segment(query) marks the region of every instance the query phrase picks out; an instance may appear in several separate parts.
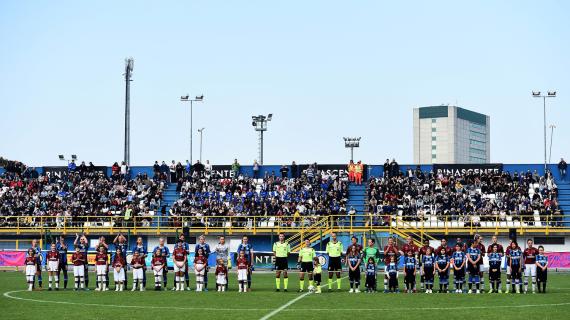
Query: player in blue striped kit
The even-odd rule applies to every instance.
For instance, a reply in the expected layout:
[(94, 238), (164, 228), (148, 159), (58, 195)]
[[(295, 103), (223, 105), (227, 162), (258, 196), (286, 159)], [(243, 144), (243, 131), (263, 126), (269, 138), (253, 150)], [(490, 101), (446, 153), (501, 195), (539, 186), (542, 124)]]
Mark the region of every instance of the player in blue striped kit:
[(502, 255), (498, 251), (498, 245), (492, 245), (492, 252), (488, 253), (489, 265), (489, 280), (491, 287), (488, 293), (501, 293), (501, 269)]
[(516, 241), (512, 241), (510, 247), (509, 256), (510, 254), (509, 265), (511, 272), (511, 278), (512, 292), (514, 293), (516, 288), (516, 293), (520, 293), (522, 290), (522, 265), (523, 253), (521, 249)]
[(439, 276), (439, 293), (448, 293), (449, 277), (450, 258), (447, 254), (446, 248), (441, 248), (440, 254), (436, 258), (436, 265), (435, 263), (436, 270)]
[(481, 259), (481, 252), (478, 247), (478, 243), (475, 241), (471, 241), (467, 250), (467, 258), (468, 262), (467, 269), (469, 276), (468, 280), (468, 284), (469, 288), (468, 293), (473, 293), (473, 284), (475, 284), (477, 294), (480, 293), (480, 275), (479, 264)]
[[(538, 247), (539, 253), (536, 257), (537, 275), (538, 294), (539, 293), (546, 293), (547, 272), (548, 270), (548, 258), (544, 253), (544, 249), (543, 245)], [(541, 287), (542, 284), (542, 289)]]
[(426, 248), (426, 254), (422, 256), (422, 273), (424, 277), (425, 287), (426, 288), (425, 293), (433, 293), (433, 288), (435, 269), (434, 265), (435, 263), (435, 258), (431, 251), (431, 247)]
[(455, 251), (452, 255), (451, 260), (451, 264), (453, 268), (454, 275), (455, 293), (463, 293), (463, 286), (465, 282), (465, 268), (467, 260), (466, 255), (462, 250), (462, 246), (459, 242), (455, 246)]
[(60, 274), (63, 270), (64, 282), (64, 288), (65, 290), (67, 288), (68, 280), (67, 255), (68, 248), (65, 242), (65, 238), (61, 235), (59, 241), (56, 245), (56, 250), (58, 251), (59, 255), (59, 259), (58, 278), (60, 278)]

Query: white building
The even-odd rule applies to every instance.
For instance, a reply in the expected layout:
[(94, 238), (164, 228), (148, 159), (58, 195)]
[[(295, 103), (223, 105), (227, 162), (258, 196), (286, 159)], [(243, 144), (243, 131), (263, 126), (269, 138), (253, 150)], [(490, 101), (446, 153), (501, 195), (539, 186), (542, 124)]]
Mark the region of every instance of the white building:
[(427, 164), (440, 163), (444, 164), (465, 163), (490, 163), (490, 116), (454, 106), (430, 106), (428, 107), (414, 108), (413, 113), (414, 145), (414, 164)]

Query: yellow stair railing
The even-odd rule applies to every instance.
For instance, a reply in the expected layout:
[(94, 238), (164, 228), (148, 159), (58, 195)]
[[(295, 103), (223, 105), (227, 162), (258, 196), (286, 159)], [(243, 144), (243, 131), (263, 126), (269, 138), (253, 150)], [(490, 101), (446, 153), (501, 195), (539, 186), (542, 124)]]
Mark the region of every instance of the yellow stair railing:
[(301, 230), (297, 233), (288, 238), (287, 241), (291, 247), (291, 251), (295, 252), (299, 251), (303, 244), (304, 240), (309, 239), (311, 243), (319, 239), (323, 235), (330, 233), (331, 228), (329, 222), (329, 217), (325, 217), (318, 220), (314, 223), (310, 225), (305, 228), (301, 228)]
[(391, 225), (390, 232), (398, 235), (403, 238), (411, 237), (414, 243), (419, 246), (423, 246), (424, 239), (433, 240), (437, 239), (425, 232), (425, 229), (419, 229), (408, 222), (404, 221), (401, 217), (396, 217)]

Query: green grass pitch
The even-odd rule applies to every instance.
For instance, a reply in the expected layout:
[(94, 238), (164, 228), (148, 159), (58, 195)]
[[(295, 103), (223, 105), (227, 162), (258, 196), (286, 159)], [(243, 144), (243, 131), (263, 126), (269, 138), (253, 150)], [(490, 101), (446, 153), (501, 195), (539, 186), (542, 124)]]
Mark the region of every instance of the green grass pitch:
[[(344, 319), (355, 317), (362, 319), (380, 318), (385, 319), (419, 319), (434, 318), (436, 313), (445, 318), (460, 319), (568, 319), (570, 312), (570, 273), (549, 273), (548, 294), (471, 294), (383, 294), (348, 293), (348, 279), (342, 279), (342, 292), (328, 292), (325, 287), (322, 294), (301, 294), (297, 292), (299, 284), (297, 273), (290, 273), (289, 292), (275, 292), (275, 282), (273, 273), (253, 272), (253, 291), (249, 293), (238, 293), (235, 274), (230, 275), (230, 292), (215, 293), (211, 282), (209, 292), (157, 292), (153, 291), (137, 292), (97, 292), (92, 290), (86, 292), (64, 291), (24, 291), (26, 284), (23, 272), (0, 272), (0, 307), (2, 319), (133, 319), (193, 318), (200, 319), (308, 319), (320, 318), (327, 319)], [(94, 285), (94, 275), (90, 272), (91, 290)], [(47, 274), (44, 272), (44, 288), (47, 284)], [(149, 280), (148, 289), (154, 284)], [(169, 274), (170, 286), (173, 277)], [(401, 289), (404, 283), (400, 280)]]

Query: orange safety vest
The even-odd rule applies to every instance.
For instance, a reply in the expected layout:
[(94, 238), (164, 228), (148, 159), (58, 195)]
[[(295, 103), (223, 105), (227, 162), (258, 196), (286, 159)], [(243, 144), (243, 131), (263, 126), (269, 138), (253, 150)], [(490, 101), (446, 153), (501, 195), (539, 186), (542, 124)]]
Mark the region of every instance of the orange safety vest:
[(362, 173), (363, 171), (363, 166), (362, 164), (359, 164), (355, 165), (355, 172), (358, 173)]
[(351, 173), (355, 171), (356, 165), (354, 164), (350, 164), (349, 163), (348, 168), (349, 173)]

